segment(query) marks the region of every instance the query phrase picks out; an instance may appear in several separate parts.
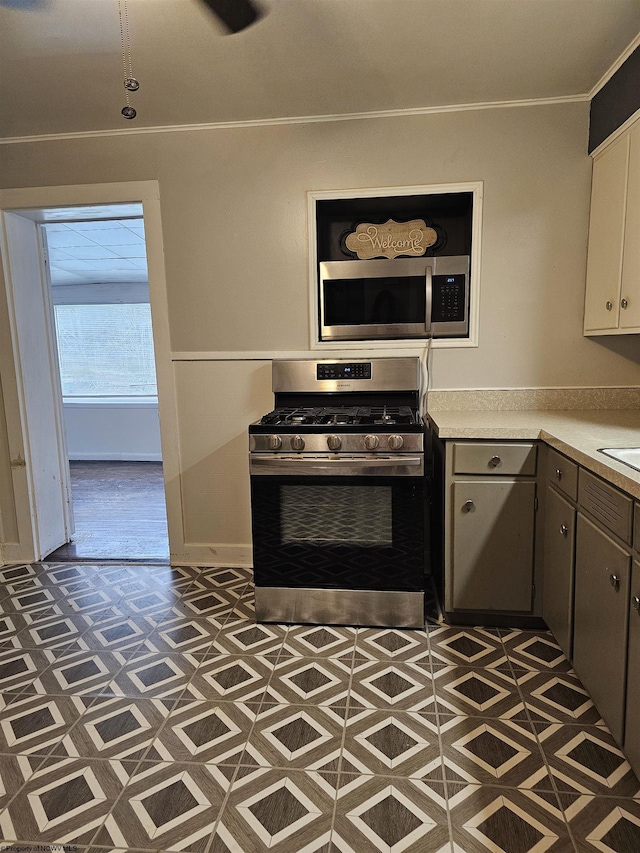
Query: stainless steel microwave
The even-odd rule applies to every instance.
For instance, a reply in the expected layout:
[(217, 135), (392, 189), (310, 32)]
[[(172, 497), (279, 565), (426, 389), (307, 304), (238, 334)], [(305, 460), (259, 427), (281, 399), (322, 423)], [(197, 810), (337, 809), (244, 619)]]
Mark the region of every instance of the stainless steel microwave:
[(469, 325), (469, 284), (470, 256), (451, 256), (320, 262), (320, 340), (362, 340), (443, 337), (467, 337)]

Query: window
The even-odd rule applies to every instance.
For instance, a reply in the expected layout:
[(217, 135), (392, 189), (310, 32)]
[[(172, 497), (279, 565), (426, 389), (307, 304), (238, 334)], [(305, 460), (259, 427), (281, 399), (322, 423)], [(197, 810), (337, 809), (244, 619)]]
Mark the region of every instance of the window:
[(149, 304), (142, 303), (114, 304), (62, 304), (54, 306), (63, 397), (157, 396), (157, 392), (150, 308)]

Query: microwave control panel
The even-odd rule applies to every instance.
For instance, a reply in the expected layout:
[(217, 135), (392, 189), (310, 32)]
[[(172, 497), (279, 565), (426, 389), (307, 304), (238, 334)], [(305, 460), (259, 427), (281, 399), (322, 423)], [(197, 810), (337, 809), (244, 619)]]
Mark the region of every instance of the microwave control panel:
[(432, 279), (432, 311), (431, 318), (432, 322), (465, 321), (466, 283), (466, 275), (462, 274), (453, 275), (434, 275)]

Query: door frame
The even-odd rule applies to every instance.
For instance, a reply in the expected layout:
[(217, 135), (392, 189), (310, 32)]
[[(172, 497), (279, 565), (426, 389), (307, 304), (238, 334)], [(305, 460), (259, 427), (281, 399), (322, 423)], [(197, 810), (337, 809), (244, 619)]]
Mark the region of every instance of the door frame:
[[(3, 257), (5, 301), (0, 307), (0, 324), (13, 328), (12, 306), (13, 286), (8, 260), (17, 250), (6, 237), (5, 214), (10, 213), (38, 221), (38, 211), (47, 208), (138, 202), (142, 204), (148, 267), (150, 301), (158, 391), (158, 403), (170, 553), (184, 553), (184, 531), (182, 518), (179, 461), (177, 412), (171, 355), (159, 188), (158, 181), (151, 181), (24, 188), (0, 190), (0, 253)], [(31, 481), (27, 435), (29, 428), (23, 403), (27, 389), (23, 384), (20, 353), (12, 335), (0, 335), (6, 342), (0, 344), (0, 386), (3, 390), (8, 450), (12, 465), (16, 522), (19, 542), (0, 544), (0, 564), (11, 562), (28, 562), (36, 559), (33, 536), (29, 534), (38, 505), (38, 494), (25, 486)], [(28, 480), (15, 476), (14, 469), (25, 468)], [(50, 372), (54, 365), (50, 362), (42, 367)]]

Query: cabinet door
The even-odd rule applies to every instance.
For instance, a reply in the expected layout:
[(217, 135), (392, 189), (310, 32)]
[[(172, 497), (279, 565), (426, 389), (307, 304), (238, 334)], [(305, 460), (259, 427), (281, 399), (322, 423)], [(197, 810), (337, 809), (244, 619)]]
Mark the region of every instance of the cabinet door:
[(622, 744), (624, 717), (629, 588), (631, 557), (603, 532), (578, 512), (576, 543), (574, 632), (573, 664), (575, 669), (618, 743)]
[(567, 657), (571, 660), (572, 652), (573, 624), (573, 596), (575, 525), (576, 509), (553, 488), (547, 486), (546, 501), (544, 545), (543, 618)]
[(625, 217), (629, 138), (627, 133), (607, 148), (593, 163), (593, 172), (587, 268), (584, 333), (600, 330), (613, 330), (619, 327), (620, 295)]
[(530, 612), (532, 605), (532, 592), (535, 497), (536, 483), (527, 481), (456, 481), (453, 486), (452, 518), (453, 522), (453, 609), (519, 611)]
[(620, 329), (640, 329), (640, 125), (638, 125), (630, 135), (630, 144), (624, 246), (621, 295)]
[(634, 561), (632, 573), (629, 634), (628, 669), (625, 731), (624, 749), (636, 774), (640, 774), (640, 563)]
[(640, 773), (640, 563), (634, 562), (631, 577), (631, 605), (629, 609), (629, 660), (627, 672), (627, 696), (626, 719), (624, 734), (624, 750), (636, 774)]

